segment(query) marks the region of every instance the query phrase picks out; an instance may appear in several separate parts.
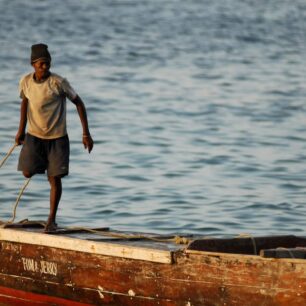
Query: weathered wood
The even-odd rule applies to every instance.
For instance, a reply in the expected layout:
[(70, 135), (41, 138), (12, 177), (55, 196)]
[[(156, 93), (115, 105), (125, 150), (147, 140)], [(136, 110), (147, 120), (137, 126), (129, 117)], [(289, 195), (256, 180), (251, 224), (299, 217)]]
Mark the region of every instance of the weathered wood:
[(302, 247), (298, 248), (285, 248), (269, 249), (261, 250), (260, 252), (260, 256), (268, 258), (293, 258), (306, 259), (306, 248), (300, 248)]
[[(260, 257), (256, 256), (231, 254), (213, 253), (208, 253), (196, 251), (189, 251), (188, 254), (199, 275), (203, 275), (202, 280), (210, 280), (211, 285), (213, 281), (218, 289), (222, 290), (223, 300), (227, 305), (291, 305), (293, 306), (304, 305), (306, 300), (306, 281), (305, 260), (293, 259), (279, 259), (279, 260), (263, 258), (265, 260), (260, 260)], [(215, 296), (217, 301), (220, 301), (221, 291), (219, 297)], [(194, 273), (194, 281), (196, 276)]]
[(97, 228), (92, 228), (87, 229), (83, 228), (79, 227), (81, 228), (59, 228), (55, 231), (50, 233), (50, 234), (55, 235), (62, 235), (76, 233), (83, 233), (98, 232), (96, 233), (104, 232), (107, 234), (108, 230), (109, 232), (109, 227)]
[[(95, 252), (87, 252), (51, 246), (38, 244), (31, 243), (17, 242), (14, 236), (11, 242), (8, 234), (5, 241), (0, 237), (0, 303), (1, 301), (1, 287), (11, 288), (25, 294), (31, 292), (27, 298), (31, 299), (31, 294), (47, 296), (52, 300), (54, 305), (64, 305), (56, 302), (56, 299), (70, 300), (72, 305), (76, 302), (93, 305), (174, 306), (217, 306), (221, 305), (252, 306), (264, 305), (269, 306), (300, 306), (306, 303), (306, 261), (302, 259), (273, 259), (250, 255), (226, 254), (182, 249), (173, 253), (172, 264), (167, 264), (118, 256), (111, 256)], [(11, 232), (21, 233), (16, 230), (3, 230)], [(81, 243), (80, 239), (73, 239), (77, 242)], [(32, 234), (40, 239), (39, 234)], [(63, 239), (56, 235), (55, 239)], [(8, 305), (17, 305), (12, 303)]]
[[(53, 235), (60, 234), (83, 233), (90, 232), (105, 232), (109, 231), (109, 227), (95, 228), (88, 228), (86, 229), (82, 227), (68, 228), (70, 227), (64, 228), (66, 227), (58, 227), (57, 229), (52, 232), (48, 233)], [(32, 221), (25, 221), (27, 222), (11, 223), (3, 223), (5, 229), (44, 229), (45, 225), (45, 222), (41, 221), (42, 222)]]
[(259, 254), (260, 250), (269, 248), (272, 249), (281, 247), (285, 248), (306, 247), (306, 238), (298, 237), (291, 235), (286, 236), (282, 236), (260, 237), (239, 237), (231, 239), (200, 239), (192, 241), (188, 246), (188, 250), (195, 250), (211, 252), (231, 253), (242, 254), (255, 254), (255, 255)]
[(0, 240), (15, 242), (22, 242), (28, 244), (38, 245), (70, 250), (81, 252), (99, 254), (111, 256), (116, 256), (141, 260), (146, 260), (155, 262), (168, 263), (168, 264), (172, 262), (172, 252), (166, 250), (154, 249), (137, 247), (113, 243), (113, 244), (101, 242), (89, 241), (66, 237), (62, 237), (38, 233), (19, 231), (21, 230), (4, 229), (0, 229)]
[(45, 226), (43, 222), (30, 222), (26, 223), (5, 223), (3, 224), (5, 229), (14, 228), (29, 228), (33, 229), (34, 228), (39, 229), (43, 229)]

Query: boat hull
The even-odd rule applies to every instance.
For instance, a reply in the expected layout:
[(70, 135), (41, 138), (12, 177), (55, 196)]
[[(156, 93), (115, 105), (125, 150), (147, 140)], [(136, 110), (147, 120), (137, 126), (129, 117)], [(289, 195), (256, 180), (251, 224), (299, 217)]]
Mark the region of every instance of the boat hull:
[[(22, 232), (15, 231), (20, 235), (20, 242), (1, 239), (1, 231), (0, 236), (1, 259), (0, 264), (0, 302), (9, 305), (132, 305), (149, 306), (153, 305), (172, 306), (203, 306), (232, 305), (255, 306), (261, 305), (272, 306), (290, 305), (295, 306), (305, 305), (306, 299), (306, 267), (305, 260), (299, 259), (279, 259), (263, 258), (259, 256), (217, 253), (183, 249), (169, 253), (172, 262), (159, 262), (142, 259), (137, 259), (137, 247), (133, 258), (128, 254), (124, 257), (93, 253), (48, 246), (48, 238), (45, 245), (34, 243), (36, 236), (38, 242), (41, 237), (49, 237), (49, 235), (33, 233), (33, 243), (25, 243), (21, 242), (23, 237)], [(65, 246), (65, 238), (59, 237), (51, 237), (60, 241)], [(78, 243), (83, 244), (81, 239)], [(123, 244), (123, 255), (125, 249)]]

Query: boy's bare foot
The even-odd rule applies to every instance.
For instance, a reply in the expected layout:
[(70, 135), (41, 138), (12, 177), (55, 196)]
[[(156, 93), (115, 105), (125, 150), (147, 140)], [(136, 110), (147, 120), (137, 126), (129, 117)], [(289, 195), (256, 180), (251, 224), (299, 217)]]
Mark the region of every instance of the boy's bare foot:
[(54, 222), (48, 222), (45, 227), (44, 232), (47, 233), (51, 233), (56, 231), (57, 229), (57, 224)]

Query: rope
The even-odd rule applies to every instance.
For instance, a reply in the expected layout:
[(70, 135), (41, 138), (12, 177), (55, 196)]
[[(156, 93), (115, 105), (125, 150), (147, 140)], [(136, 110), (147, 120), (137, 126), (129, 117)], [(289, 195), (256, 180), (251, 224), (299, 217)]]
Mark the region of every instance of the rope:
[[(191, 241), (188, 238), (179, 236), (174, 236), (170, 238), (165, 238), (148, 236), (144, 235), (136, 234), (127, 234), (112, 232), (103, 233), (103, 232), (85, 227), (67, 227), (63, 229), (70, 230), (81, 230), (99, 235), (104, 236), (123, 239), (143, 239), (150, 240), (158, 242), (172, 242), (178, 244), (187, 244)], [(21, 189), (14, 205), (12, 218), (8, 222), (1, 223), (1, 227), (5, 227), (6, 224), (11, 224), (15, 221), (17, 208), (21, 197), (23, 194), (31, 179), (32, 178), (28, 178)], [(2, 167), (8, 158), (19, 144), (15, 143), (8, 152), (5, 157), (1, 160), (0, 164), (0, 168)], [(23, 220), (21, 224), (32, 223), (27, 220)]]
[(6, 223), (10, 224), (13, 223), (16, 217), (16, 213), (17, 207), (19, 203), (19, 201), (24, 191), (29, 183), (31, 179), (31, 177), (27, 179), (24, 184), (20, 191), (15, 203), (13, 211), (13, 215), (11, 219)]
[[(118, 232), (114, 232), (106, 230), (105, 231), (101, 230), (92, 229), (87, 227), (65, 227), (58, 230), (53, 233), (56, 234), (65, 234), (65, 230), (70, 231), (83, 231), (101, 236), (106, 237), (122, 239), (127, 239), (125, 240), (131, 239), (148, 240), (156, 242), (170, 242), (178, 244), (187, 244), (191, 241), (188, 238), (179, 236), (172, 236), (169, 238), (165, 238), (161, 236), (156, 236), (156, 237), (148, 235), (140, 234), (127, 234)], [(34, 225), (40, 225), (45, 228), (46, 222), (44, 221), (30, 221), (27, 219), (24, 220), (20, 221), (16, 224), (27, 225), (25, 224)], [(7, 224), (8, 225), (13, 223), (14, 216), (11, 221), (2, 223), (0, 226), (1, 227), (5, 228)]]
[(1, 160), (0, 164), (0, 168), (2, 167), (8, 158), (12, 153), (14, 150), (18, 145), (19, 144), (15, 143), (8, 152), (5, 157)]
[[(158, 242), (172, 242), (178, 244), (187, 244), (191, 241), (188, 238), (179, 236), (174, 236), (170, 238), (165, 238), (148, 236), (139, 234), (127, 234), (112, 232), (102, 233), (104, 232), (84, 227), (67, 227), (63, 229), (70, 230), (81, 230), (99, 235), (103, 236), (107, 236), (115, 238), (126, 239), (143, 239), (150, 240)], [(31, 179), (32, 178), (28, 178), (21, 189), (14, 205), (12, 218), (6, 222), (0, 222), (1, 227), (5, 227), (6, 224), (11, 224), (15, 221), (17, 208), (21, 197)], [(18, 145), (16, 142), (10, 149), (4, 158), (0, 161), (0, 169), (9, 157), (13, 152)], [(20, 221), (23, 224), (29, 223), (33, 222), (26, 220)], [(40, 222), (39, 224), (44, 225)]]
[(287, 251), (291, 258), (294, 259), (295, 259), (295, 257), (291, 250), (287, 248), (283, 247), (278, 247), (277, 250), (283, 250)]
[(140, 239), (149, 240), (157, 242), (172, 242), (178, 244), (187, 244), (189, 243), (189, 239), (185, 237), (178, 236), (174, 236), (169, 238), (156, 237), (140, 234), (127, 234), (114, 232), (97, 230), (85, 227), (65, 227), (64, 230), (79, 230), (95, 234), (102, 236), (113, 237), (111, 238), (128, 239)]
[[(5, 224), (9, 224), (13, 223), (16, 217), (16, 210), (19, 203), (21, 197), (24, 191), (29, 183), (31, 178), (28, 178), (21, 189), (15, 203), (13, 211), (13, 215), (11, 219), (11, 220), (1, 225), (5, 226)], [(0, 164), (0, 168), (1, 168), (9, 157), (13, 152), (14, 150), (18, 145), (19, 144), (15, 143), (14, 144), (10, 149), (6, 155), (1, 161)]]

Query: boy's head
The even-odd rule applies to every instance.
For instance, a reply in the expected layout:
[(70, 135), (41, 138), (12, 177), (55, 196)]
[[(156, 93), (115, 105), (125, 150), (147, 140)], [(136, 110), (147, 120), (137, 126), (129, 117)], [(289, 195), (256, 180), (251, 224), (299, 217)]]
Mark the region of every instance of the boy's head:
[(32, 64), (39, 60), (45, 60), (51, 62), (51, 56), (48, 50), (48, 46), (44, 44), (41, 43), (39, 44), (32, 45), (31, 50), (31, 64)]

